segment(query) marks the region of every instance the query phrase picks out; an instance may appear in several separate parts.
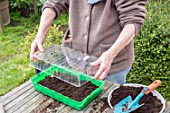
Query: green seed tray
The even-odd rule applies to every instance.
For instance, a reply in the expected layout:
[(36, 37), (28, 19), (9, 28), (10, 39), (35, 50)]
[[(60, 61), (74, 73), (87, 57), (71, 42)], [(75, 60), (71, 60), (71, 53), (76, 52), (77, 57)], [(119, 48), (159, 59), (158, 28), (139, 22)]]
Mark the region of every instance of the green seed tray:
[[(91, 76), (87, 75), (88, 74), (81, 73), (71, 69), (64, 69), (63, 71), (63, 68), (58, 66), (52, 66), (48, 68), (42, 72), (33, 76), (31, 79), (32, 83), (33, 83), (34, 89), (44, 94), (61, 102), (73, 108), (78, 110), (82, 110), (85, 106), (95, 99), (100, 93), (101, 95), (102, 89), (102, 88), (105, 82), (100, 80), (101, 81), (97, 80), (91, 79)], [(62, 72), (68, 73), (73, 76), (80, 76), (80, 80), (84, 80), (87, 79), (93, 84), (97, 86), (99, 87), (95, 90), (82, 101), (77, 101), (72, 99), (57, 92), (39, 84), (37, 83), (45, 79), (45, 77), (49, 76), (55, 72), (62, 73), (64, 73)]]

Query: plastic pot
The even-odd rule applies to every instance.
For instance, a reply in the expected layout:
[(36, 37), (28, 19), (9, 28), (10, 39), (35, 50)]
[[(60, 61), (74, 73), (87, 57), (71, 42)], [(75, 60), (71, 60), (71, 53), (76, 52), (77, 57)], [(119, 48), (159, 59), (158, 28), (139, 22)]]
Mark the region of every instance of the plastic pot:
[[(155, 96), (158, 98), (156, 99), (159, 99), (163, 105), (163, 106), (160, 112), (158, 113), (163, 113), (163, 112), (165, 108), (165, 101), (161, 94), (155, 90), (154, 89), (151, 93)], [(112, 108), (113, 110), (114, 106), (112, 106), (110, 101), (112, 97), (112, 93), (121, 86), (117, 86), (119, 87), (116, 87), (109, 93), (108, 98), (108, 103), (111, 109)], [(146, 85), (138, 84), (133, 84), (127, 83), (129, 84), (123, 84), (123, 86), (137, 87), (148, 87)]]
[(10, 22), (9, 10), (8, 5), (9, 7), (9, 1), (7, 0), (4, 0), (0, 1), (0, 13), (2, 17), (2, 21), (3, 25), (4, 26), (8, 25)]

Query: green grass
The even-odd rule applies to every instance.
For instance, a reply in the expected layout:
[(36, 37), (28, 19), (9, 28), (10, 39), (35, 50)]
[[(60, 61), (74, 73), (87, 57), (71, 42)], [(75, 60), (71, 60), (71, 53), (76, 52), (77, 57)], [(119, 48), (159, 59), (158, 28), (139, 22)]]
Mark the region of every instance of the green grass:
[[(0, 51), (0, 74), (1, 72), (0, 79), (0, 96), (4, 95), (5, 94), (14, 88), (18, 86), (22, 83), (27, 80), (32, 76), (34, 75), (34, 69), (28, 66), (30, 61), (29, 58), (29, 53), (30, 47), (27, 47), (27, 54), (24, 50), (23, 52), (23, 44), (27, 35), (29, 35), (28, 32), (34, 32), (35, 28), (39, 25), (40, 17), (41, 16), (37, 16), (31, 15), (30, 18), (20, 18), (20, 11), (10, 12), (11, 19), (11, 23), (7, 26), (5, 27), (5, 31), (4, 33), (0, 33), (0, 46), (1, 44)], [(55, 24), (60, 25), (67, 25), (67, 15), (65, 12), (59, 19), (59, 21), (54, 21)], [(30, 45), (31, 45), (30, 41), (29, 44)], [(32, 39), (31, 43), (33, 41)]]
[[(16, 26), (11, 25), (11, 24), (5, 27), (5, 32), (0, 34), (0, 46), (1, 44), (0, 51), (0, 74), (1, 72), (0, 79), (0, 95), (2, 95), (6, 93), (12, 89), (18, 86), (26, 80), (27, 80), (33, 75), (33, 71), (29, 66), (28, 64), (29, 60), (26, 55), (21, 52), (19, 48), (20, 48), (20, 45), (24, 38), (27, 34), (27, 31), (32, 29), (35, 27), (32, 27), (33, 25), (38, 23), (38, 19), (37, 22), (32, 22), (32, 19), (36, 18), (33, 16), (32, 17), (28, 19), (22, 18), (20, 18), (20, 24)], [(12, 21), (11, 23), (16, 23)], [(37, 18), (39, 18), (39, 17), (35, 17)]]

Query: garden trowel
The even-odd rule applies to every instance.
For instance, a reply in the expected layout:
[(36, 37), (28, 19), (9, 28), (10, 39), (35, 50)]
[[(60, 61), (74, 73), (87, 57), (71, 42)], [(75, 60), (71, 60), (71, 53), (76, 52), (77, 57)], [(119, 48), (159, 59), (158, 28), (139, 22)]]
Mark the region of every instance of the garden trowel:
[(115, 105), (113, 113), (129, 113), (137, 109), (143, 105), (145, 104), (143, 103), (144, 104), (139, 104), (139, 101), (143, 96), (148, 94), (156, 88), (161, 84), (161, 81), (159, 80), (157, 80), (155, 81), (147, 87), (144, 87), (142, 91), (140, 92), (134, 100), (133, 101), (131, 96), (127, 96), (126, 98), (122, 100), (117, 104)]

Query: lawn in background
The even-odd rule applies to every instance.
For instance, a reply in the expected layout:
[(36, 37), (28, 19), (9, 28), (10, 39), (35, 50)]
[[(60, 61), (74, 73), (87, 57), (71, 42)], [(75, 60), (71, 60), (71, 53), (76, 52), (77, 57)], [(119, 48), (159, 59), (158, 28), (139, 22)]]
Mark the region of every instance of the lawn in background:
[[(30, 67), (29, 66), (30, 59), (29, 58), (30, 47), (25, 47), (29, 50), (26, 50), (26, 54), (22, 49), (23, 45), (28, 45), (30, 46), (33, 40), (33, 38), (31, 42), (24, 42), (25, 38), (27, 38), (28, 33), (35, 33), (35, 29), (37, 29), (40, 20), (40, 16), (31, 15), (29, 18), (26, 18), (20, 17), (19, 13), (17, 16), (17, 11), (13, 13), (11, 13), (11, 23), (7, 26), (5, 26), (5, 31), (4, 33), (0, 33), (0, 78), (0, 96), (1, 96), (23, 83), (25, 81), (29, 80), (31, 76), (32, 76), (36, 73), (34, 73), (34, 69)], [(67, 15), (64, 13), (59, 19), (57, 22), (55, 19), (54, 24), (57, 24), (57, 26), (66, 26), (67, 24)], [(22, 44), (24, 43), (30, 43), (28, 44)], [(16, 15), (14, 14), (15, 13), (16, 13)]]

